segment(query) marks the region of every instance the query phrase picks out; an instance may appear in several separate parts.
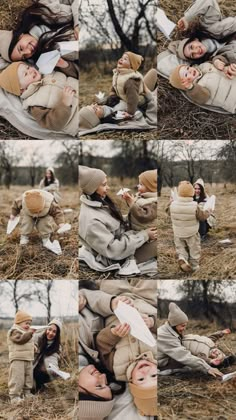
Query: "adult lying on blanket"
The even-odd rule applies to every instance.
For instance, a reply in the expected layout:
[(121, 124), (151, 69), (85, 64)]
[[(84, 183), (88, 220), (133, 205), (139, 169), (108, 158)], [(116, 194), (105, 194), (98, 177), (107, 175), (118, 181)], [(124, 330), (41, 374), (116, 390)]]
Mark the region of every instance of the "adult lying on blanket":
[(73, 62), (68, 70), (68, 76), (60, 72), (55, 71), (49, 75), (43, 76), (34, 67), (29, 66), (22, 62), (17, 62), (9, 65), (0, 75), (0, 87), (6, 91), (22, 98), (23, 109), (27, 110), (38, 123), (42, 127), (56, 131), (61, 131), (72, 136), (76, 136), (78, 132), (78, 78), (77, 67), (73, 67)]
[(188, 317), (175, 303), (171, 302), (169, 305), (168, 321), (157, 330), (157, 346), (158, 352), (157, 356), (158, 366), (161, 371), (165, 371), (169, 374), (176, 372), (174, 370), (186, 372), (186, 368), (200, 371), (215, 377), (224, 375), (216, 368), (214, 368), (201, 358), (193, 355), (190, 351), (185, 348), (183, 344), (184, 334), (188, 321)]
[[(70, 6), (67, 0), (55, 0), (52, 5), (50, 0), (42, 0), (41, 2), (37, 2), (25, 9), (19, 17), (14, 31), (0, 30), (0, 56), (7, 62), (17, 61), (31, 59), (35, 62), (41, 53), (51, 50), (56, 48), (59, 41), (67, 41), (73, 39), (78, 39), (78, 5), (77, 0), (69, 0)], [(73, 19), (72, 12), (74, 16), (74, 24)], [(77, 3), (77, 12), (76, 10)]]
[(199, 15), (200, 19), (200, 29), (198, 30), (189, 37), (179, 41), (174, 41), (169, 44), (168, 49), (175, 54), (181, 59), (190, 61), (193, 63), (199, 63), (212, 60), (213, 64), (218, 70), (223, 71), (231, 76), (236, 74), (236, 17), (230, 17), (224, 18), (221, 13), (217, 0), (196, 0), (193, 5), (188, 8), (184, 15), (178, 22), (178, 28), (182, 31), (187, 30), (192, 20)]

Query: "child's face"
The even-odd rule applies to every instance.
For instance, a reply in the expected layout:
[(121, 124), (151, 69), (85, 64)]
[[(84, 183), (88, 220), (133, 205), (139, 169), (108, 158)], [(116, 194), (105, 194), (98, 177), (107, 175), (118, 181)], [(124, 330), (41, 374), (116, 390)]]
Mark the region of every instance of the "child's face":
[(103, 107), (96, 104), (92, 104), (91, 106), (97, 117), (100, 119), (104, 117), (104, 111)]
[(104, 180), (99, 186), (96, 191), (96, 193), (100, 195), (103, 198), (105, 198), (109, 189), (109, 187), (107, 183), (107, 176)]
[(24, 321), (18, 324), (21, 328), (27, 331), (30, 329), (32, 322), (31, 320), (28, 320)]
[(136, 365), (132, 372), (132, 383), (139, 386), (143, 388), (145, 388), (157, 385), (157, 365), (147, 360), (140, 360)]
[(11, 55), (11, 60), (14, 61), (21, 61), (28, 58), (32, 57), (37, 47), (38, 43), (37, 39), (35, 39), (32, 35), (28, 34), (22, 34), (19, 39), (14, 48)]
[(195, 67), (187, 66), (188, 65), (180, 67), (179, 74), (182, 81), (187, 81), (191, 83), (192, 82), (198, 77), (200, 73), (199, 72)]
[(88, 392), (104, 398), (109, 400), (112, 399), (112, 395), (110, 387), (107, 384), (107, 379), (105, 374), (103, 374), (96, 369), (94, 365), (89, 365), (84, 368), (80, 371), (78, 383), (79, 385), (79, 391), (81, 385), (81, 389), (82, 393), (84, 387)]
[(46, 330), (46, 334), (47, 340), (54, 340), (55, 336), (56, 338), (57, 330), (57, 326), (54, 324), (50, 325)]
[(20, 64), (17, 71), (18, 72), (18, 76), (21, 89), (24, 90), (31, 84), (40, 80), (41, 80), (42, 76), (41, 75), (34, 67), (24, 64)]
[(204, 46), (197, 38), (192, 41), (186, 44), (184, 48), (184, 54), (186, 58), (195, 59), (197, 59), (204, 56), (206, 54), (207, 50), (205, 46)]
[(117, 67), (120, 68), (125, 68), (129, 69), (131, 68), (131, 64), (129, 58), (130, 57), (126, 54), (122, 54), (124, 55), (118, 60)]
[(148, 190), (145, 185), (144, 185), (141, 183), (139, 183), (137, 187), (138, 188), (138, 192), (141, 194), (146, 193), (144, 192), (148, 192)]

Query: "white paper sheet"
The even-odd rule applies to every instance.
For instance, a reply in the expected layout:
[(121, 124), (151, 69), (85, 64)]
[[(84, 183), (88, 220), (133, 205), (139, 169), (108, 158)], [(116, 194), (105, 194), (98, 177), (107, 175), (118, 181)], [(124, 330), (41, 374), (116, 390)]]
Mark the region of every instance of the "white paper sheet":
[(71, 230), (71, 224), (67, 223), (65, 223), (62, 227), (57, 230), (57, 233), (60, 234), (67, 232)]
[(119, 302), (117, 308), (113, 311), (121, 323), (128, 323), (130, 326), (130, 334), (139, 340), (145, 343), (151, 347), (156, 346), (156, 341), (155, 339), (146, 325), (143, 319), (139, 313), (136, 309), (122, 302)]
[(58, 43), (60, 50), (62, 56), (69, 53), (74, 52), (78, 52), (79, 50), (79, 42), (77, 41), (63, 41)]
[(236, 371), (233, 372), (228, 374), (223, 375), (222, 378), (222, 382), (225, 382), (235, 377), (236, 377)]
[(57, 50), (53, 50), (55, 51), (50, 51), (46, 53), (41, 54), (39, 58), (36, 63), (36, 65), (41, 73), (46, 75), (52, 73), (57, 63), (61, 56), (59, 51)]
[(216, 199), (215, 195), (211, 195), (213, 196), (209, 197), (207, 201), (204, 205), (204, 210), (210, 210), (214, 211), (215, 209), (215, 203)]
[(228, 238), (223, 240), (218, 241), (219, 243), (224, 244), (230, 244), (233, 242)]
[(157, 12), (156, 16), (157, 26), (164, 35), (169, 39), (171, 38), (169, 36), (175, 27), (176, 25), (175, 23), (168, 19), (165, 13), (162, 9), (158, 8), (157, 7)]
[(116, 195), (119, 195), (117, 196), (122, 195), (126, 192), (130, 191), (130, 189), (128, 188), (121, 188), (117, 193)]
[(174, 189), (171, 189), (171, 198), (174, 200), (172, 201), (176, 201), (178, 198), (177, 188), (175, 186)]
[(43, 330), (49, 327), (47, 326), (49, 325), (42, 326), (44, 325), (39, 325), (35, 326), (33, 325), (29, 328), (36, 330), (36, 331), (39, 330)]
[(50, 365), (49, 363), (48, 368), (49, 373), (50, 371), (54, 373), (63, 379), (66, 380), (70, 378), (70, 374), (66, 372), (64, 372), (60, 370), (55, 366), (51, 364)]
[(65, 213), (70, 213), (74, 211), (70, 208), (67, 208), (63, 210), (64, 213), (67, 214)]
[(100, 99), (100, 101), (104, 99), (105, 95), (105, 93), (100, 91), (96, 94), (94, 95), (96, 96), (99, 101)]
[(12, 232), (15, 228), (19, 222), (20, 220), (20, 216), (16, 216), (13, 221), (12, 219), (11, 221), (11, 218), (8, 222), (7, 227), (7, 233), (8, 235), (12, 233)]
[(52, 243), (49, 239), (44, 246), (45, 247), (54, 253), (61, 256), (62, 252), (59, 241), (58, 240), (54, 240)]

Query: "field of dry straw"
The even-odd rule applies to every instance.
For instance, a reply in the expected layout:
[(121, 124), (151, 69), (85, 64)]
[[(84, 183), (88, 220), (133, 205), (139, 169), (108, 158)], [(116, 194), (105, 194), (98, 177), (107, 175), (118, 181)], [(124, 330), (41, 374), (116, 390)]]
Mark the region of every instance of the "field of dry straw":
[[(19, 224), (11, 235), (6, 235), (6, 228), (11, 210), (12, 202), (30, 187), (26, 187), (12, 186), (10, 190), (0, 189), (1, 196), (0, 217), (0, 279), (21, 279), (25, 280), (50, 279), (74, 279), (78, 278), (78, 265), (77, 261), (78, 245), (78, 194), (77, 187), (61, 187), (62, 202), (60, 204), (63, 211), (66, 208), (70, 208), (74, 211), (65, 215), (65, 221), (72, 224), (72, 229), (67, 233), (60, 235), (54, 233), (52, 239), (58, 239), (62, 249), (62, 255), (57, 255), (43, 247), (38, 232), (35, 230), (30, 236), (30, 241), (28, 246), (19, 246), (20, 236)], [(55, 224), (54, 231), (58, 230)]]
[[(177, 262), (175, 250), (171, 220), (165, 211), (170, 199), (170, 188), (164, 188), (158, 206), (158, 259), (159, 277), (165, 279), (176, 279), (181, 278), (190, 279), (213, 280), (234, 279), (236, 276), (236, 218), (235, 214), (236, 202), (236, 186), (227, 184), (226, 188), (221, 184), (217, 184), (214, 188), (207, 184), (206, 191), (209, 195), (216, 194), (216, 208), (215, 213), (217, 224), (215, 229), (210, 230), (208, 239), (202, 243), (202, 254), (200, 264), (200, 270), (193, 274), (187, 274), (180, 271)], [(219, 243), (219, 241), (228, 238), (231, 240), (231, 244), (225, 245)]]

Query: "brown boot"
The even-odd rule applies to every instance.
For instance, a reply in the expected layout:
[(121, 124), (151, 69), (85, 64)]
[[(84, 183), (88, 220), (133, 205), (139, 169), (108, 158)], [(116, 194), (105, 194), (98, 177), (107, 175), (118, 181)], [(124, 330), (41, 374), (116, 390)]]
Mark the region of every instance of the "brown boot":
[(184, 258), (180, 258), (178, 261), (179, 266), (182, 271), (187, 272), (191, 272), (192, 270), (191, 266), (190, 265)]

